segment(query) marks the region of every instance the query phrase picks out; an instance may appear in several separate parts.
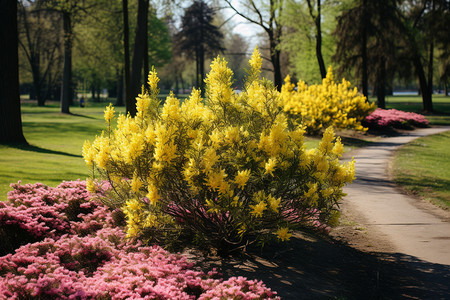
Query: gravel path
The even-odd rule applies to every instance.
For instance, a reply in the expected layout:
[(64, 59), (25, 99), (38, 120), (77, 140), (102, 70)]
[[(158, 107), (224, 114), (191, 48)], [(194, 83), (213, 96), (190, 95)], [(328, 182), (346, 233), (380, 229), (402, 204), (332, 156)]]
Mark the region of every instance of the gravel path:
[(355, 153), (354, 157), (356, 161), (356, 180), (343, 190), (348, 194), (344, 200), (344, 204), (351, 206), (353, 211), (361, 216), (364, 221), (362, 225), (370, 232), (376, 232), (378, 237), (391, 244), (394, 252), (409, 255), (431, 263), (450, 265), (450, 221), (449, 214), (429, 204), (410, 197), (401, 192), (389, 178), (388, 166), (394, 152), (400, 146), (420, 137), (450, 130), (450, 127), (435, 127), (415, 130), (400, 136), (384, 138), (371, 146), (362, 148)]

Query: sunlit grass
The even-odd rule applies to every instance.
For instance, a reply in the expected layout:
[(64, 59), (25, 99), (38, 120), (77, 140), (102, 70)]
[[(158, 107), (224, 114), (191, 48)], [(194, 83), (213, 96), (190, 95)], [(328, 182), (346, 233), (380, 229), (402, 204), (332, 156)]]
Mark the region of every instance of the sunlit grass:
[[(54, 187), (64, 180), (84, 179), (89, 175), (89, 171), (84, 162), (81, 155), (82, 146), (85, 140), (93, 140), (104, 128), (103, 111), (106, 103), (95, 103), (84, 108), (76, 107), (71, 107), (71, 115), (61, 114), (58, 104), (51, 103), (45, 107), (38, 107), (32, 104), (23, 104), (22, 109), (22, 118), (24, 134), (30, 146), (0, 145), (0, 200), (5, 199), (10, 183), (14, 183), (20, 180), (24, 183), (42, 182)], [(115, 108), (122, 112), (124, 108)]]
[(443, 133), (417, 139), (410, 143), (400, 148), (394, 160), (394, 179), (396, 183), (401, 185), (407, 190), (422, 197), (439, 206), (446, 208), (450, 208), (450, 147), (450, 132)]

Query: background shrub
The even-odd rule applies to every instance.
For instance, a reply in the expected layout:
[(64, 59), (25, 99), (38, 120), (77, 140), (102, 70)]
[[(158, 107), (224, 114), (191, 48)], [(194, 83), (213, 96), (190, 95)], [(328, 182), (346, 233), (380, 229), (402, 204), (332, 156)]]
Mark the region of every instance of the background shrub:
[(406, 112), (394, 109), (382, 109), (378, 108), (364, 119), (364, 124), (372, 129), (385, 129), (389, 128), (410, 129), (413, 127), (427, 127), (429, 124), (428, 120), (422, 115), (415, 113), (410, 112)]
[(344, 79), (339, 84), (334, 82), (334, 78), (331, 67), (329, 67), (326, 78), (323, 79), (322, 84), (318, 84), (307, 86), (305, 82), (299, 81), (295, 90), (295, 85), (290, 82), (290, 77), (286, 76), (285, 83), (282, 88), (282, 94), (284, 101), (284, 110), (297, 117), (299, 122), (305, 126), (308, 133), (315, 135), (323, 131), (330, 126), (341, 129), (367, 130), (360, 124), (370, 112), (374, 110), (374, 104), (368, 103), (363, 95), (359, 94), (356, 88), (351, 88), (351, 84)]

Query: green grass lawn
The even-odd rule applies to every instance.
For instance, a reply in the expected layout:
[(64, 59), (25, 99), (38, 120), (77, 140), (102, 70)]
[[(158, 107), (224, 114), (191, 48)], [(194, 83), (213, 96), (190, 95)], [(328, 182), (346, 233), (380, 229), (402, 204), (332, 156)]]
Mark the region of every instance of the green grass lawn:
[(396, 183), (402, 186), (407, 190), (428, 200), (433, 203), (446, 209), (450, 208), (450, 146), (450, 132), (443, 133), (417, 139), (399, 149), (394, 160), (394, 179)]
[[(20, 180), (24, 183), (42, 182), (54, 187), (64, 180), (84, 179), (90, 174), (81, 155), (82, 146), (85, 140), (93, 140), (96, 135), (100, 134), (105, 125), (103, 118), (103, 111), (106, 103), (94, 103), (85, 108), (71, 107), (71, 115), (61, 114), (59, 104), (51, 104), (44, 107), (38, 107), (33, 104), (22, 104), (22, 118), (24, 134), (30, 146), (10, 146), (0, 145), (0, 200), (4, 200), (7, 193), (10, 189), (9, 184)], [(116, 108), (116, 111), (123, 111), (125, 108)]]

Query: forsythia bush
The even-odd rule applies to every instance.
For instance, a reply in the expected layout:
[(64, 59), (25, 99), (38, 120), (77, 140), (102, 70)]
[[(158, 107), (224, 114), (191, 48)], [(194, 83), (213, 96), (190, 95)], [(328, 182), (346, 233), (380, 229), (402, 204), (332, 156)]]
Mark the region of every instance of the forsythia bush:
[(316, 134), (331, 126), (342, 129), (367, 130), (360, 124), (370, 112), (374, 110), (374, 104), (369, 104), (364, 96), (358, 93), (356, 88), (351, 89), (351, 83), (345, 80), (338, 84), (334, 82), (334, 78), (331, 66), (328, 70), (326, 78), (324, 78), (322, 84), (307, 86), (305, 82), (299, 80), (295, 91), (295, 85), (290, 82), (290, 77), (287, 76), (281, 92), (284, 100), (284, 110), (299, 117), (299, 122), (306, 126), (307, 133)]
[[(206, 99), (201, 99), (200, 91), (196, 90), (182, 103), (172, 95), (167, 98), (162, 109), (158, 109), (158, 80), (155, 70), (151, 71), (149, 77), (150, 93), (144, 93), (137, 98), (137, 117), (119, 115), (116, 129), (110, 128), (114, 112), (111, 106), (106, 109), (105, 116), (109, 129), (91, 143), (87, 141), (83, 148), (83, 155), (88, 165), (98, 171), (100, 178), (109, 180), (116, 194), (109, 199), (111, 205), (121, 206), (127, 218), (127, 236), (164, 243), (171, 238), (181, 241), (185, 237), (207, 246), (212, 246), (224, 253), (251, 241), (275, 237), (281, 240), (288, 240), (291, 235), (290, 230), (294, 225), (309, 226), (323, 229), (339, 217), (335, 206), (343, 194), (342, 187), (354, 178), (354, 163), (340, 164), (338, 160), (343, 150), (340, 138), (336, 139), (331, 128), (326, 130), (319, 148), (306, 151), (303, 141), (304, 129), (290, 120), (282, 110), (282, 98), (271, 82), (260, 79), (261, 57), (256, 49), (250, 61), (251, 67), (244, 92), (237, 95), (232, 88), (232, 71), (228, 69), (226, 61), (218, 58), (212, 62), (211, 70), (206, 79)], [(89, 189), (95, 191), (96, 180), (90, 179)]]

